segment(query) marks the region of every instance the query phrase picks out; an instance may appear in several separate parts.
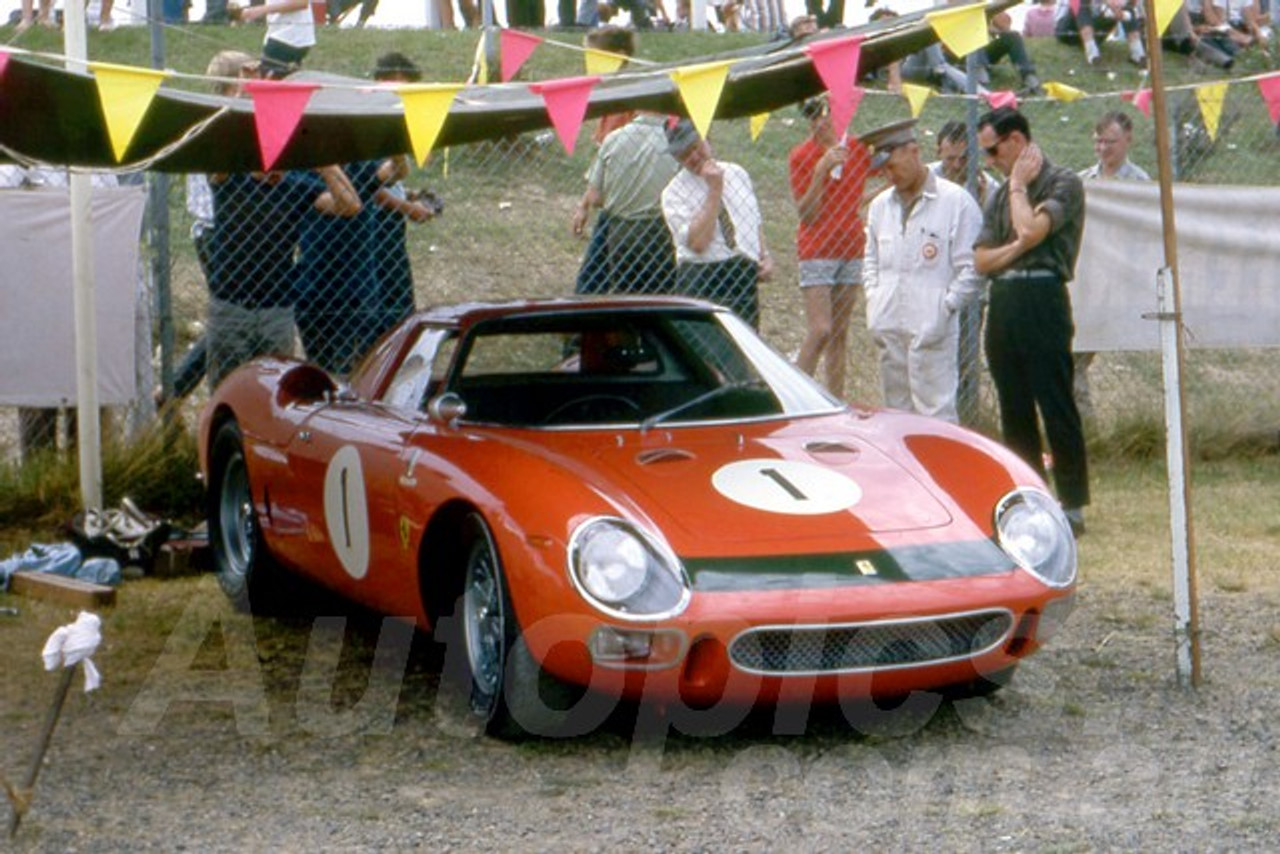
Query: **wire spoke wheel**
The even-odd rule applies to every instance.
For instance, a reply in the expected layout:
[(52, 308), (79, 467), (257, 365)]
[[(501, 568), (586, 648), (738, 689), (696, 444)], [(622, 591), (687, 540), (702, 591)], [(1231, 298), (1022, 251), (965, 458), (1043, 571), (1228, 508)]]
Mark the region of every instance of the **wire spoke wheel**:
[(467, 657), (472, 679), (471, 703), (473, 711), (487, 718), (492, 713), (501, 693), (506, 657), (506, 616), (503, 599), (502, 583), (496, 553), (485, 531), (473, 544), (468, 558), (463, 599), (463, 617)]

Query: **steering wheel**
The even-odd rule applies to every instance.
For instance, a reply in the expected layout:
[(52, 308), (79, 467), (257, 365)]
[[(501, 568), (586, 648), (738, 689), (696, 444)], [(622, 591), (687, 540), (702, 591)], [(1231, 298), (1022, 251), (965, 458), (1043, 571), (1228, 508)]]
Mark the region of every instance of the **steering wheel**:
[(543, 423), (552, 424), (564, 421), (581, 421), (585, 423), (596, 423), (608, 421), (612, 417), (631, 414), (639, 415), (641, 408), (636, 402), (622, 395), (608, 394), (593, 394), (570, 400), (552, 410), (544, 419)]

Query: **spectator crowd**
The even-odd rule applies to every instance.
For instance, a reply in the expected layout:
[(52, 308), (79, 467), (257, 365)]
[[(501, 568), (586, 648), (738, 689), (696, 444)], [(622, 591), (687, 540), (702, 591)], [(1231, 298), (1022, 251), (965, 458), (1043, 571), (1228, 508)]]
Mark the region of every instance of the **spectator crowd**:
[[(1127, 156), (1134, 129), (1127, 113), (1112, 111), (1097, 118), (1093, 163), (1077, 172), (1046, 159), (1026, 118), (1014, 108), (992, 109), (971, 126), (958, 117), (937, 127), (931, 163), (913, 119), (851, 137), (836, 133), (825, 98), (800, 104), (803, 132), (788, 155), (788, 177), (798, 222), (792, 247), (769, 247), (759, 198), (748, 170), (719, 156), (691, 121), (642, 111), (605, 116), (594, 134), (597, 149), (569, 225), (587, 243), (575, 288), (580, 293), (685, 294), (723, 303), (754, 327), (760, 324), (760, 286), (776, 275), (775, 250), (793, 254), (805, 334), (794, 361), (844, 398), (853, 312), (861, 301), (878, 362), (883, 404), (955, 422), (970, 367), (961, 363), (962, 341), (985, 335), (985, 358), (998, 399), (1005, 442), (1042, 474), (1047, 450), (1060, 499), (1078, 533), (1089, 496), (1084, 431), (1092, 416), (1087, 374), (1093, 354), (1072, 352), (1071, 282), (1083, 224), (1085, 181), (1149, 179)], [(404, 187), (410, 164), (400, 156), (304, 171), (189, 176), (187, 187), (193, 241), (209, 290), (207, 324), (176, 373), (173, 395), (187, 395), (205, 376), (212, 387), (237, 366), (260, 354), (298, 352), (338, 376), (350, 373), (360, 355), (414, 309), (414, 283), (405, 230), (442, 212), (437, 197)], [(993, 66), (1007, 59), (1027, 96), (1043, 94), (1031, 47), (1041, 37), (1078, 45), (1088, 66), (1102, 61), (1101, 43), (1116, 37), (1135, 66), (1147, 63), (1142, 5), (1132, 0), (1049, 0), (1027, 10), (1021, 32), (1003, 12), (990, 18), (990, 41), (968, 65), (938, 43), (905, 58), (884, 73), (889, 89), (909, 80), (952, 92), (985, 91)], [(298, 69), (315, 43), (315, 18), (307, 0), (267, 0), (244, 7), (210, 1), (207, 14), (215, 21), (266, 22), (260, 56), (221, 51), (207, 67), (223, 96), (239, 96), (244, 79), (285, 77)], [(1266, 49), (1271, 37), (1267, 10), (1257, 1), (1236, 6), (1203, 0), (1182, 8), (1164, 46), (1225, 68), (1243, 49)], [(687, 21), (688, 4), (678, 4), (670, 19), (660, 0), (585, 0), (559, 4), (560, 21), (591, 28), (587, 45), (630, 56), (636, 48), (631, 30), (600, 26), (623, 8), (637, 28)], [(798, 40), (843, 21), (843, 6), (812, 1), (805, 14), (785, 25), (780, 2), (713, 3), (717, 25), (732, 31), (745, 23)], [(395, 53), (380, 57), (371, 76), (382, 81), (416, 82), (420, 70), (407, 56)], [(545, 13), (539, 1), (509, 0), (506, 13), (513, 23), (539, 27)], [(49, 23), (49, 3), (25, 0), (18, 27)], [(331, 4), (331, 21), (358, 8), (361, 21), (376, 13), (377, 2)], [(471, 24), (476, 10), (461, 0), (461, 18)], [(970, 167), (979, 151), (987, 168)], [(894, 16), (882, 6), (873, 17)]]

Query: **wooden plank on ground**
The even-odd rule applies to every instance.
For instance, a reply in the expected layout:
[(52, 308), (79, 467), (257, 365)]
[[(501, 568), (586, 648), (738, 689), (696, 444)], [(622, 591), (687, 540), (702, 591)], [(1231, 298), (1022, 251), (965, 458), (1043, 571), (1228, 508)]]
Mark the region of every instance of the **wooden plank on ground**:
[(114, 606), (116, 598), (116, 588), (50, 573), (18, 572), (10, 577), (10, 592), (31, 598), (79, 608), (93, 608)]

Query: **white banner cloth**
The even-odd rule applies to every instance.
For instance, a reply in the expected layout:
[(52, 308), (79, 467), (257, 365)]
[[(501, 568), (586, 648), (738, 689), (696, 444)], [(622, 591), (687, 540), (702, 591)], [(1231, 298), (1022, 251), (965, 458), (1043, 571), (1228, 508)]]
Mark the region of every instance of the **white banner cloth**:
[[(69, 193), (66, 188), (0, 191), (0, 405), (45, 407), (74, 405), (76, 397), (75, 335)], [(140, 186), (93, 190), (93, 263), (96, 273), (99, 398), (101, 405), (124, 405), (135, 399), (135, 304), (137, 296), (140, 231), (147, 196)]]
[[(1255, 348), (1280, 347), (1280, 240), (1276, 239), (1275, 221), (1280, 212), (1280, 188), (1210, 186), (1175, 184), (1174, 195), (1182, 310), (1190, 348)], [(1164, 259), (1158, 183), (1153, 182), (1086, 180), (1086, 221), (1075, 279), (1070, 288), (1076, 330), (1075, 351), (1159, 350), (1158, 323), (1142, 316), (1157, 312), (1156, 280)]]

